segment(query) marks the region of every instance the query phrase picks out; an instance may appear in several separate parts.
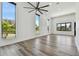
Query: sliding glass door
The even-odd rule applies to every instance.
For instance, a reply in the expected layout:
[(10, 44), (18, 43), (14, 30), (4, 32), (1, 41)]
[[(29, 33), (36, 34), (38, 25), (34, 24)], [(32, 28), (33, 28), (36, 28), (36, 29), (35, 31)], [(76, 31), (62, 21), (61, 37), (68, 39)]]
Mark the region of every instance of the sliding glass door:
[(16, 34), (16, 18), (15, 20), (16, 16), (16, 5), (12, 3), (8, 2), (3, 2), (2, 5), (2, 23), (1, 21), (2, 29), (2, 38), (7, 39), (14, 39)]

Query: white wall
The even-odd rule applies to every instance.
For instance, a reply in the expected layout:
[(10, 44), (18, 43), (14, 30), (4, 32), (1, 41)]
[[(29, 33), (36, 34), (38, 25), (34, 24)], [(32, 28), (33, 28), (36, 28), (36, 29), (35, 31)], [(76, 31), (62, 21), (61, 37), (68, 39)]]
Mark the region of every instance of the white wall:
[(41, 30), (40, 35), (47, 35), (48, 34), (47, 25), (47, 20), (48, 20), (46, 16), (45, 15), (41, 15), (40, 24), (41, 29), (40, 32)]
[(76, 34), (75, 41), (78, 49), (79, 51), (79, 3), (76, 3)]
[[(16, 38), (18, 39), (22, 39), (20, 40), (25, 39), (32, 37), (34, 34), (34, 24), (35, 26), (34, 22), (34, 18), (35, 20), (34, 15), (36, 14), (32, 13), (28, 13), (27, 11), (28, 10), (23, 8), (25, 5), (22, 3), (17, 3), (16, 8), (17, 8), (16, 11), (16, 28), (17, 26), (16, 31)], [(27, 4), (26, 5), (27, 7)]]
[[(54, 34), (59, 34), (70, 35), (74, 35), (74, 23), (76, 18), (75, 17), (75, 13), (70, 13), (72, 14), (61, 15), (57, 17), (54, 17), (50, 20), (52, 20), (52, 25), (51, 23), (52, 27), (52, 31), (50, 31)], [(57, 26), (56, 28), (57, 23), (65, 23), (66, 22), (71, 22), (72, 25), (71, 28), (73, 30), (69, 31), (57, 31)]]

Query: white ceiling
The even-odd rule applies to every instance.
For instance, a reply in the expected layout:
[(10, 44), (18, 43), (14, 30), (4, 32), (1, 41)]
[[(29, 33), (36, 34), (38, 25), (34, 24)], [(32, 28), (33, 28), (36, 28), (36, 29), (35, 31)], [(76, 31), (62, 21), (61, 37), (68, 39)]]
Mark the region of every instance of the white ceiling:
[[(51, 17), (55, 15), (62, 14), (66, 12), (70, 12), (75, 10), (76, 6), (76, 3), (78, 2), (40, 2), (40, 5), (39, 6), (49, 5), (48, 4), (51, 6), (44, 8), (44, 9), (48, 10), (48, 13), (45, 14), (49, 16), (47, 17)], [(25, 7), (31, 7), (27, 2), (25, 3), (23, 3)], [(36, 2), (31, 2), (32, 4), (36, 6)]]

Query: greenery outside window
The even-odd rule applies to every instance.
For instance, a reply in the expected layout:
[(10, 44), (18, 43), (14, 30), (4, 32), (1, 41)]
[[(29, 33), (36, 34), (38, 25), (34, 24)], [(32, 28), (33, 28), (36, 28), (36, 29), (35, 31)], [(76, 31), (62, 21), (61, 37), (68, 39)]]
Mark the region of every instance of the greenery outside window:
[(15, 38), (16, 32), (16, 18), (15, 20), (16, 16), (16, 5), (14, 3), (10, 2), (3, 2), (2, 5), (2, 23), (1, 21), (2, 29), (2, 38), (8, 39), (12, 39)]

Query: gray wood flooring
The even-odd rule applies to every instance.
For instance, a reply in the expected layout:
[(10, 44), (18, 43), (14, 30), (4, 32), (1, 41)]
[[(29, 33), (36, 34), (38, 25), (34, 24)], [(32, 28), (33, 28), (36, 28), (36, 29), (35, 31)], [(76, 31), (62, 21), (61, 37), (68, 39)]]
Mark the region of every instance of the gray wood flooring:
[(58, 35), (47, 35), (49, 36), (44, 36), (39, 38), (33, 39), (18, 43), (6, 46), (2, 47), (0, 47), (0, 56), (79, 56), (79, 52), (77, 50), (75, 43), (75, 38), (72, 36)]

